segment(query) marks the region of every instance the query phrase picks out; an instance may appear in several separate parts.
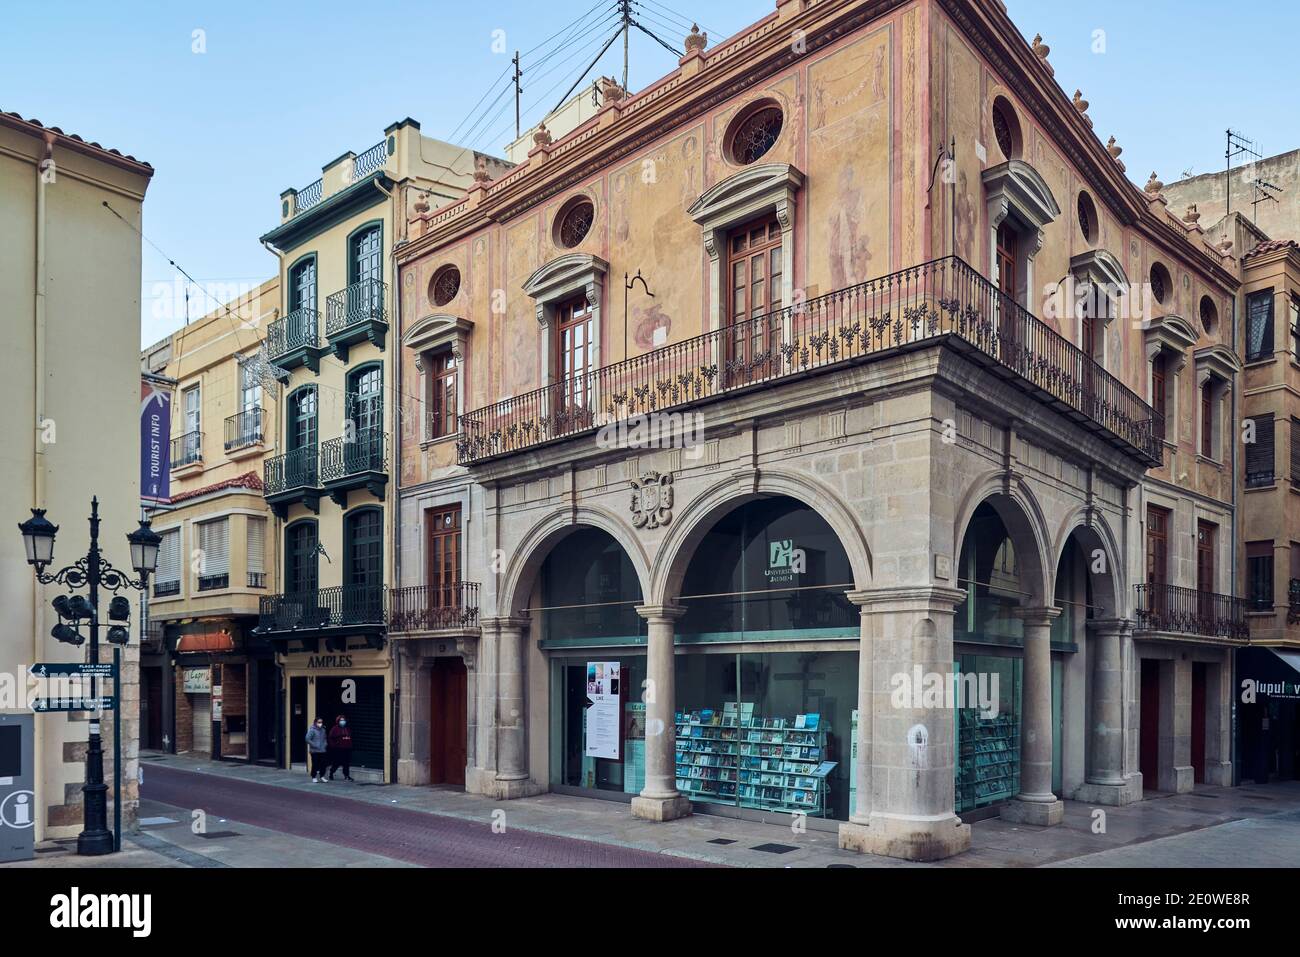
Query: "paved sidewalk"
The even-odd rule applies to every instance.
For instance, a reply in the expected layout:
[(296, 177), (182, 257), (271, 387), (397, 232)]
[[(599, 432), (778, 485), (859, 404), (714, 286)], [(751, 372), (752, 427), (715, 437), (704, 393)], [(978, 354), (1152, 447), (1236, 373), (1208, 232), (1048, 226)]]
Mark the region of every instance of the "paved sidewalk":
[[(626, 804), (554, 794), (501, 803), (453, 789), (334, 783), (314, 786), (304, 773), (144, 751), (144, 798), (149, 799), (149, 770), (155, 766), (421, 812), (483, 825), (492, 823), (494, 812), (502, 812), (507, 828), (588, 841), (717, 864), (746, 867), (853, 867), (1112, 866), (1271, 866), (1300, 863), (1300, 782), (1225, 788), (1201, 788), (1190, 794), (1157, 796), (1129, 807), (1097, 809), (1077, 802), (1066, 802), (1065, 823), (1052, 829), (1015, 825), (994, 818), (972, 824), (972, 851), (932, 866), (840, 851), (834, 831), (793, 832), (791, 828), (701, 814), (664, 825), (633, 819)], [(1104, 831), (1098, 834), (1094, 810), (1104, 811)], [(757, 850), (760, 845), (779, 845), (773, 850)]]

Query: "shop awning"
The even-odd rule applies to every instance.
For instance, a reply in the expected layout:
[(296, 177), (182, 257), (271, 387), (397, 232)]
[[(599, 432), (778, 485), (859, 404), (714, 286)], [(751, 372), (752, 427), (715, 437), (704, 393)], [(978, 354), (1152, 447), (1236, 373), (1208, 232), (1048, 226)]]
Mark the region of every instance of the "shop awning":
[(181, 636), (176, 649), (178, 653), (195, 652), (226, 652), (234, 650), (234, 638), (229, 632), (223, 631), (208, 632), (185, 634)]

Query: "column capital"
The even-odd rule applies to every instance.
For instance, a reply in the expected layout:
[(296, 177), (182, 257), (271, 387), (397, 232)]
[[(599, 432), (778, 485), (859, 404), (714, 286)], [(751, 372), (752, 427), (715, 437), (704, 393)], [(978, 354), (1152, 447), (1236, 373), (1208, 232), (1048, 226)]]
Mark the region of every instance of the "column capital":
[(1063, 609), (1053, 606), (1019, 606), (1011, 611), (1011, 615), (1028, 623), (1047, 624), (1061, 615)]
[(1101, 635), (1113, 635), (1124, 636), (1132, 632), (1134, 625), (1133, 619), (1121, 618), (1110, 618), (1106, 619), (1094, 619), (1086, 620), (1085, 625), (1087, 629)]
[(686, 606), (670, 604), (662, 604), (660, 605), (642, 605), (636, 606), (635, 611), (644, 619), (648, 621), (660, 620), (665, 621), (673, 621), (681, 618), (687, 611)]
[(528, 629), (532, 624), (531, 619), (516, 617), (499, 617), (495, 618), (485, 618), (481, 620), (481, 627), (484, 632), (521, 631)]
[(872, 613), (887, 613), (897, 611), (920, 611), (950, 613), (966, 598), (966, 590), (937, 585), (906, 585), (850, 590), (845, 594), (849, 601), (859, 606), (863, 614)]

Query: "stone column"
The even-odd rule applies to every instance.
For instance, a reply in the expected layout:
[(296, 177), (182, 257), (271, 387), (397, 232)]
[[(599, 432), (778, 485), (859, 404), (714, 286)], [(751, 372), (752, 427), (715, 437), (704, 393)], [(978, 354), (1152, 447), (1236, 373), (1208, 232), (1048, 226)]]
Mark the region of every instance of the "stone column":
[(674, 622), (686, 612), (682, 606), (661, 605), (657, 606), (639, 606), (636, 610), (648, 623), (648, 658), (647, 662), (645, 784), (643, 790), (632, 802), (632, 813), (636, 817), (654, 821), (667, 821), (690, 815), (691, 802), (677, 791), (675, 783), (675, 699)]
[(1059, 824), (1063, 818), (1063, 804), (1052, 791), (1052, 695), (1050, 633), (1052, 620), (1060, 614), (1060, 609), (1052, 607), (1020, 608), (1016, 613), (1023, 621), (1022, 711), (1021, 716), (1020, 793), (1004, 806), (1000, 815), (1009, 821), (1046, 826)]
[(1091, 657), (1092, 673), (1089, 715), (1089, 741), (1090, 759), (1086, 783), (1075, 792), (1076, 799), (1091, 803), (1117, 806), (1128, 804), (1141, 798), (1124, 774), (1124, 719), (1123, 680), (1124, 676), (1123, 643), (1133, 623), (1126, 619), (1104, 619), (1087, 622), (1092, 639), (1088, 647)]
[(954, 711), (940, 693), (938, 705), (923, 693), (926, 686), (944, 688), (953, 670), (953, 612), (965, 592), (942, 586), (923, 585), (890, 587), (852, 593), (851, 599), (862, 607), (859, 692), (859, 755), (857, 809), (852, 819), (838, 827), (841, 848), (914, 860), (933, 860), (951, 856), (970, 848), (970, 829), (954, 814)]
[[(489, 728), (479, 728), (475, 775), (479, 779), (475, 791), (500, 800), (510, 800), (538, 793), (545, 789), (530, 780), (527, 749), (524, 638), (531, 623), (526, 619), (499, 618), (484, 620), (483, 625), (485, 643), (480, 644), (483, 650), (496, 653), (488, 656), (476, 682), (480, 697), (494, 696), (495, 701), (485, 701), (486, 709), (480, 709), (480, 715), (488, 714), (494, 724)], [(487, 748), (483, 748), (485, 733)]]

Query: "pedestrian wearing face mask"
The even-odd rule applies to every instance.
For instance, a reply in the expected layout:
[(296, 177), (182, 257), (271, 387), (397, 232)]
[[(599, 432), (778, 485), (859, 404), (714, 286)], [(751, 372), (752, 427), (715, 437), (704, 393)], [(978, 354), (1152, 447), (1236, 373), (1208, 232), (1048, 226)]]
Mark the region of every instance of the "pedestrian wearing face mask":
[(351, 731), (346, 716), (340, 714), (336, 719), (335, 725), (329, 731), (328, 739), (331, 756), (328, 778), (333, 781), (336, 770), (342, 769), (344, 779), (351, 782), (350, 770), (353, 744)]
[(306, 733), (306, 740), (308, 747), (310, 762), (310, 771), (313, 783), (324, 783), (327, 765), (327, 753), (329, 749), (328, 736), (323, 719), (318, 717)]

